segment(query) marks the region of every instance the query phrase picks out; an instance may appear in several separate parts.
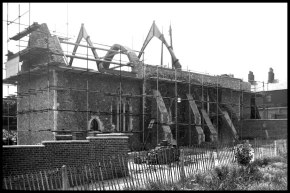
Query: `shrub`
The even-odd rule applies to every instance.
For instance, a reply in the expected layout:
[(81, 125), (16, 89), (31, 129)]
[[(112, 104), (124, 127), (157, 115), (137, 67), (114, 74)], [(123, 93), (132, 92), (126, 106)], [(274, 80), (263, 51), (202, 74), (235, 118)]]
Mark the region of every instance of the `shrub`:
[(220, 167), (216, 167), (214, 170), (219, 180), (221, 180), (221, 181), (226, 179), (228, 174), (229, 174), (229, 167), (227, 166), (222, 166)]
[(243, 166), (248, 166), (253, 157), (253, 153), (252, 155), (253, 150), (250, 144), (246, 143), (242, 144), (238, 144), (235, 148), (235, 157), (238, 163), (239, 164)]

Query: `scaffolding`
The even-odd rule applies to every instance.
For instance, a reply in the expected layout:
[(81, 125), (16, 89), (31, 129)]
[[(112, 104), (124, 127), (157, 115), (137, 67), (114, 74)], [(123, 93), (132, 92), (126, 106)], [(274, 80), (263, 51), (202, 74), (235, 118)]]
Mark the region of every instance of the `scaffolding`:
[[(15, 97), (21, 100), (28, 98), (28, 110), (17, 110), (17, 115), (28, 115), (28, 130), (19, 130), (16, 132), (41, 132), (46, 131), (55, 133), (60, 132), (73, 132), (69, 130), (56, 130), (56, 128), (52, 128), (37, 130), (31, 129), (31, 114), (36, 113), (47, 113), (47, 117), (48, 123), (50, 118), (50, 112), (62, 112), (85, 113), (87, 125), (89, 123), (90, 115), (99, 115), (113, 117), (117, 117), (119, 125), (116, 125), (118, 132), (131, 133), (141, 133), (142, 143), (145, 144), (149, 134), (147, 126), (152, 118), (150, 113), (146, 112), (145, 108), (149, 100), (153, 100), (157, 97), (150, 92), (146, 91), (146, 85), (152, 82), (156, 85), (157, 91), (160, 91), (160, 84), (174, 85), (174, 94), (169, 96), (157, 96), (165, 100), (170, 101), (169, 114), (174, 101), (174, 120), (171, 128), (174, 132), (177, 145), (182, 143), (178, 141), (181, 128), (187, 127), (189, 135), (189, 145), (193, 143), (192, 138), (192, 134), (196, 126), (201, 126), (204, 132), (206, 125), (203, 117), (200, 124), (196, 123), (193, 118), (193, 114), (189, 104), (187, 111), (188, 122), (181, 122), (179, 104), (185, 102), (189, 103), (191, 99), (181, 97), (182, 93), (179, 93), (179, 88), (187, 87), (188, 94), (193, 96), (194, 100), (199, 108), (207, 112), (209, 116), (214, 122), (218, 138), (221, 138), (220, 127), (220, 117), (224, 115), (221, 106), (227, 106), (230, 112), (229, 118), (233, 121), (234, 115), (233, 109), (238, 108), (239, 115), (237, 115), (239, 120), (243, 120), (245, 109), (252, 107), (244, 104), (244, 95), (253, 93), (242, 86), (242, 80), (239, 80), (239, 89), (227, 88), (221, 84), (223, 78), (231, 79), (231, 77), (211, 76), (215, 81), (210, 83), (204, 79), (210, 75), (206, 74), (198, 73), (201, 77), (201, 81), (197, 81), (193, 76), (196, 72), (188, 69), (184, 70), (180, 68), (169, 69), (161, 65), (150, 65), (144, 63), (144, 50), (141, 53), (135, 50), (130, 50), (143, 56), (139, 64), (142, 76), (136, 77), (133, 72), (125, 71), (123, 67), (133, 68), (135, 64), (122, 60), (122, 55), (126, 54), (121, 47), (117, 50), (112, 50), (112, 46), (101, 44), (84, 42), (74, 43), (60, 39), (58, 43), (67, 45), (67, 51), (62, 53), (50, 50), (49, 42), (50, 34), (47, 34), (47, 47), (36, 51), (35, 48), (27, 46), (25, 53), (20, 51), (20, 46), (21, 36), (28, 36), (30, 39), (30, 32), (34, 30), (40, 32), (37, 24), (30, 25), (30, 5), (29, 8), (29, 24), (26, 32), (20, 32), (15, 36), (11, 40), (19, 41), (19, 54), (28, 58), (28, 71), (18, 70), (17, 75), (5, 79), (4, 83), (17, 85), (23, 80), (28, 79), (29, 84), (36, 77), (41, 77), (46, 76), (47, 82), (45, 87), (36, 88), (27, 83), (29, 89), (20, 91), (19, 87)], [(51, 105), (51, 93), (56, 93), (58, 92), (77, 92), (84, 93), (85, 101), (85, 109), (59, 109), (56, 104)], [(58, 85), (50, 78), (52, 70), (59, 70), (64, 78), (66, 74), (75, 73), (85, 76), (86, 87), (70, 87)], [(119, 90), (115, 92), (107, 92), (103, 90), (92, 90), (89, 83), (89, 78), (94, 77), (101, 76), (109, 77), (115, 77), (119, 78)], [(104, 97), (119, 97), (118, 106), (115, 112), (111, 106), (109, 111), (97, 109), (90, 109), (90, 94), (98, 95)], [(140, 94), (124, 93), (124, 79), (141, 82), (142, 90)], [(122, 130), (126, 117), (138, 117), (141, 121), (141, 129)], [(97, 51), (110, 51), (119, 56), (119, 60), (106, 60), (100, 57), (97, 59), (95, 54), (89, 55), (89, 49), (93, 49)], [(42, 108), (36, 109), (31, 107), (32, 97), (47, 94), (47, 106)], [(124, 97), (134, 100), (140, 101), (142, 109), (138, 112), (126, 111)], [(93, 70), (89, 68), (89, 60), (98, 64), (108, 62), (115, 65), (105, 72)], [(31, 59), (37, 51), (44, 55), (48, 55), (47, 63), (43, 65), (39, 65), (31, 64)], [(81, 68), (68, 65), (67, 58), (71, 58), (71, 63), (74, 58), (86, 61), (86, 68)], [(163, 123), (160, 122), (160, 112), (158, 112), (159, 100), (156, 100), (157, 104), (156, 110), (157, 144), (161, 142), (159, 139), (159, 128)], [(62, 56), (66, 65), (59, 65), (55, 63), (50, 63), (49, 59), (53, 56)], [(77, 53), (75, 50), (69, 54), (68, 45), (80, 46), (86, 49), (86, 53)], [(230, 102), (221, 102), (220, 94), (226, 89), (230, 91)], [(21, 25), (20, 19), (21, 17), (19, 5), (19, 22), (11, 21), (7, 18), (7, 40), (8, 38), (8, 25), (13, 23)], [(239, 104), (233, 101), (233, 92), (239, 93)], [(173, 72), (173, 77), (166, 76), (164, 71)], [(201, 90), (201, 97), (195, 92), (195, 90)], [(241, 133), (242, 125), (237, 132)], [(82, 132), (89, 132), (89, 129)], [(148, 72), (149, 68), (153, 72)], [(56, 125), (52, 119), (53, 125)]]

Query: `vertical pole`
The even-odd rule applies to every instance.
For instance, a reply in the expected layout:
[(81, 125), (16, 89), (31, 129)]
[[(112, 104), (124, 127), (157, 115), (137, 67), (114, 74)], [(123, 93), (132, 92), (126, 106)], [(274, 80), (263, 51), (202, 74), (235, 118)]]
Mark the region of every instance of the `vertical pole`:
[[(170, 24), (169, 34), (170, 36), (170, 46), (173, 51), (172, 35), (172, 32), (171, 23)], [(174, 64), (173, 58), (174, 57), (171, 57), (172, 67), (173, 69), (173, 62)]]
[[(86, 86), (86, 112), (87, 110), (86, 115), (87, 113), (87, 128), (90, 129), (90, 128), (89, 126), (91, 125), (88, 125), (89, 123), (89, 93), (88, 91), (89, 87), (88, 78), (88, 74), (85, 76), (87, 77)], [(87, 73), (88, 71), (88, 41), (87, 43)], [(87, 132), (86, 134), (88, 134)]]
[(242, 132), (243, 128), (243, 113), (244, 107), (243, 94), (244, 94), (242, 89), (242, 99), (241, 103), (242, 107), (241, 112), (242, 110), (241, 115), (241, 140), (242, 138), (242, 134), (243, 130)]
[[(20, 22), (21, 24), (20, 20), (20, 16), (21, 18), (20, 13), (20, 3), (18, 6), (19, 10), (18, 8), (19, 12), (19, 16), (18, 14), (19, 22), (19, 26), (18, 24), (19, 31), (19, 35), (20, 33)], [(19, 51), (20, 54), (20, 38), (18, 41)], [(18, 71), (16, 72), (19, 72), (19, 62), (18, 65)]]
[[(10, 142), (10, 128), (9, 121), (10, 117), (9, 112), (9, 107), (10, 109), (9, 105), (10, 99), (8, 102), (7, 100), (8, 108), (8, 117), (7, 115), (8, 121), (8, 145), (11, 145), (9, 144)], [(9, 90), (9, 85), (8, 88)], [(9, 92), (8, 93), (9, 95)]]
[(274, 143), (274, 156), (277, 156), (277, 140), (275, 140)]
[[(161, 41), (161, 66), (163, 66), (163, 41)], [(163, 28), (162, 30), (162, 37), (163, 35)]]
[[(66, 22), (67, 26), (67, 40), (68, 38), (68, 2), (67, 5), (67, 24)], [(68, 53), (68, 43), (67, 45), (67, 55)]]
[(206, 94), (207, 98), (206, 101), (207, 99), (207, 113), (209, 114), (210, 113), (210, 109), (209, 96), (208, 88), (206, 89), (207, 91), (207, 96)]
[[(30, 53), (29, 56), (29, 61), (28, 59), (29, 67), (28, 66), (29, 74), (29, 86), (30, 84), (30, 79), (31, 81), (30, 72), (30, 61), (31, 63), (30, 58)], [(28, 127), (30, 131), (30, 126), (31, 122), (30, 124), (31, 120), (31, 116), (29, 112), (29, 120), (28, 121), (29, 127)], [(29, 111), (30, 113), (31, 105), (31, 99), (29, 94)], [(30, 25), (30, 2), (29, 4), (29, 27)], [(19, 71), (19, 63), (18, 65), (18, 73)], [(29, 35), (29, 40), (30, 38), (30, 33)], [(20, 26), (20, 22), (19, 20), (19, 24)], [(29, 87), (30, 89), (30, 86)]]
[(65, 165), (63, 165), (61, 169), (62, 179), (62, 190), (68, 190), (69, 187), (67, 171), (67, 166)]
[(264, 105), (265, 97), (264, 84), (264, 80), (263, 83), (263, 119), (265, 115), (265, 106)]
[(181, 166), (181, 170), (180, 175), (181, 173), (181, 179), (183, 186), (184, 189), (185, 176), (184, 163), (184, 150), (182, 149), (180, 149), (180, 158)]
[(118, 113), (119, 121), (119, 131), (123, 132), (121, 131), (123, 131), (122, 128), (122, 123), (121, 125), (122, 120), (121, 115), (122, 117), (121, 113), (122, 115), (122, 82), (121, 67), (121, 45), (119, 49), (120, 55), (120, 86), (119, 101), (119, 105), (120, 105)]
[(257, 115), (256, 110), (256, 109), (254, 105), (254, 104), (256, 100), (256, 84), (255, 86), (255, 90), (254, 99), (254, 103), (251, 103), (251, 108), (252, 106), (251, 111), (253, 107), (254, 109), (254, 119), (256, 119), (256, 113)]
[[(232, 109), (230, 109), (230, 113), (231, 123), (231, 127), (233, 127), (233, 123), (232, 114)], [(233, 107), (232, 104), (233, 106), (232, 99), (232, 90), (231, 88), (231, 92), (230, 105), (228, 105), (232, 108)]]
[[(142, 96), (142, 103), (143, 101), (142, 110), (142, 132), (143, 130), (142, 141), (144, 145), (145, 142), (145, 88), (146, 90), (145, 85), (145, 75), (144, 60), (144, 55), (145, 53), (143, 52), (142, 70), (143, 75)], [(145, 145), (144, 146), (145, 148)]]
[(177, 86), (177, 82), (176, 67), (175, 70), (175, 123), (176, 139), (176, 144), (178, 147), (178, 122), (177, 107), (178, 103), (177, 99), (178, 100)]
[(126, 114), (125, 116), (126, 110), (125, 112), (126, 104), (124, 99), (123, 105), (122, 103), (123, 109), (122, 113), (123, 113), (122, 117), (123, 123), (123, 131), (126, 131), (126, 122), (125, 124), (126, 120)]
[[(110, 116), (111, 114), (110, 119), (110, 124), (113, 125), (113, 113), (114, 115), (113, 108), (113, 103), (111, 100), (110, 111)], [(116, 127), (115, 129), (117, 129)]]
[(158, 144), (158, 140), (159, 134), (158, 136), (159, 122), (159, 116), (157, 115), (159, 115), (158, 111), (159, 112), (158, 110), (159, 106), (159, 93), (158, 95), (159, 91), (159, 86), (158, 88), (159, 82), (159, 78), (158, 65), (157, 67), (157, 104), (156, 108), (157, 118), (157, 136), (156, 134), (157, 138), (157, 146)]
[[(202, 73), (202, 89), (201, 98), (202, 106), (202, 110), (204, 110), (204, 76)], [(202, 128), (204, 131), (204, 121), (205, 120), (201, 119)], [(196, 120), (195, 123), (196, 125)]]
[[(9, 43), (9, 34), (8, 36), (9, 30), (8, 31), (9, 26), (9, 22), (8, 24), (9, 19), (8, 15), (9, 11), (8, 6), (8, 1), (7, 4), (7, 53), (8, 55), (9, 46), (8, 48), (9, 44), (8, 41)], [(7, 73), (7, 68), (6, 71)], [(8, 58), (8, 57), (7, 56), (7, 58)], [(8, 62), (8, 59), (7, 60)], [(18, 73), (18, 72), (17, 71), (17, 73)]]
[[(47, 86), (48, 84), (47, 89), (48, 104), (47, 113), (47, 121), (49, 124), (49, 117), (50, 101), (50, 86), (49, 73), (50, 69), (49, 71), (50, 56), (50, 53), (48, 53), (47, 58)], [(47, 33), (47, 51), (49, 51), (49, 36)], [(30, 68), (29, 69), (30, 71)], [(29, 77), (30, 79), (30, 76)]]
[(117, 112), (116, 114), (118, 115), (116, 115), (117, 121), (116, 125), (116, 129), (119, 133), (121, 131), (120, 128), (120, 122), (119, 124), (120, 120), (119, 114), (120, 110), (120, 105), (118, 101), (117, 102), (117, 110), (116, 108)]
[[(193, 144), (192, 143), (191, 138), (192, 135), (191, 134), (191, 110), (190, 105), (188, 105), (188, 109), (189, 123), (189, 145)], [(189, 77), (189, 89), (188, 92), (189, 90), (189, 95), (191, 95), (191, 80), (190, 71), (188, 71)], [(190, 103), (190, 101), (187, 102)]]
[(216, 123), (217, 121), (217, 127), (216, 125), (217, 131), (217, 137), (219, 142), (219, 133), (218, 128), (219, 130), (218, 123), (219, 114), (218, 107), (218, 99), (219, 101), (218, 92), (218, 75), (217, 77), (217, 81), (216, 85), (217, 83), (216, 91), (217, 89), (217, 93), (216, 96), (217, 94), (216, 98), (217, 96), (216, 105), (216, 113), (217, 119)]

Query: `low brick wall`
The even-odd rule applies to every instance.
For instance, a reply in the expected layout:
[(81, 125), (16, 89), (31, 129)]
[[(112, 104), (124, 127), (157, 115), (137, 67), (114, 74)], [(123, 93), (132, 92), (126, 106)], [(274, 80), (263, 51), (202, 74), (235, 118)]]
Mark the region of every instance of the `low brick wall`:
[(240, 122), (240, 134), (238, 134), (244, 138), (265, 138), (269, 137), (269, 139), (287, 139), (287, 119), (249, 119), (241, 121)]
[[(118, 155), (124, 156), (125, 164), (127, 159), (127, 154), (129, 150), (128, 145), (128, 136), (121, 134), (101, 134), (91, 137), (87, 137), (86, 140), (72, 140), (50, 141), (46, 141), (42, 142), (42, 145), (25, 145), (3, 146), (2, 151), (2, 173), (3, 177), (11, 175), (11, 176), (32, 173), (44, 170), (59, 168), (64, 165), (71, 166), (83, 166), (91, 163), (96, 164), (106, 162), (107, 157), (110, 157), (117, 173), (125, 173), (120, 171), (122, 166), (118, 159)], [(126, 163), (124, 167), (128, 167)], [(111, 171), (107, 171), (110, 175)]]

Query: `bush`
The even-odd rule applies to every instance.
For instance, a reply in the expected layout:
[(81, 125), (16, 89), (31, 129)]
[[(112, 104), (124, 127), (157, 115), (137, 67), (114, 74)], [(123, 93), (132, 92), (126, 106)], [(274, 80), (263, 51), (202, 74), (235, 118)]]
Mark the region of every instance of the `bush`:
[(226, 179), (228, 174), (229, 174), (229, 167), (225, 166), (220, 166), (222, 167), (216, 167), (214, 170), (219, 180), (221, 180), (221, 181)]
[(238, 144), (235, 148), (235, 157), (238, 163), (239, 164), (243, 166), (248, 166), (253, 157), (253, 153), (252, 155), (253, 150), (250, 144), (249, 143), (246, 143), (242, 144)]

